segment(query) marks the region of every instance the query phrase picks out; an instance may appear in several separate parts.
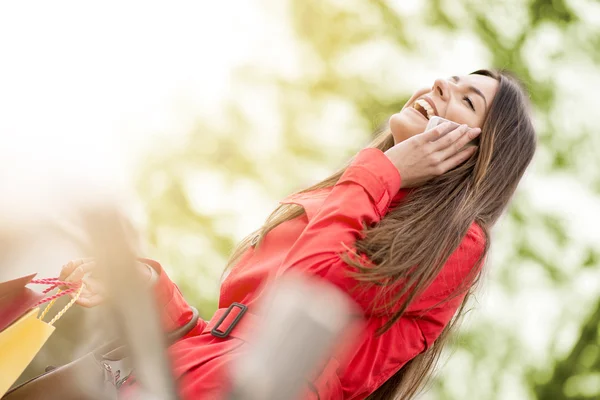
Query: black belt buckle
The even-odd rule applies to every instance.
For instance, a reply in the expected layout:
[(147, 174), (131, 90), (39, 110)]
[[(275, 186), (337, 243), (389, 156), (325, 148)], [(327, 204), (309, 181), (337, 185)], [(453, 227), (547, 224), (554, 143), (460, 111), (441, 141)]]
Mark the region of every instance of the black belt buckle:
[[(212, 335), (219, 338), (226, 338), (231, 332), (235, 327), (241, 318), (247, 310), (247, 306), (241, 303), (233, 302), (228, 308), (218, 321), (211, 331)], [(218, 328), (228, 316), (234, 307), (240, 308), (240, 311), (225, 331), (220, 331)]]

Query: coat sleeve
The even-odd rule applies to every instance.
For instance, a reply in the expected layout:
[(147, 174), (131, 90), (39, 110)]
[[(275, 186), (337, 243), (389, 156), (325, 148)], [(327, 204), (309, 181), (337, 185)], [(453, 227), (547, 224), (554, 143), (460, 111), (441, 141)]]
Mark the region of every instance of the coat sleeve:
[[(379, 222), (388, 211), (392, 199), (400, 189), (401, 178), (397, 169), (382, 151), (372, 148), (361, 150), (338, 182), (332, 189), (321, 206), (312, 217), (299, 237), (290, 249), (282, 263), (280, 273), (291, 271), (306, 272), (324, 278), (352, 295), (356, 281), (347, 277), (349, 267), (339, 256), (354, 246), (355, 242), (362, 237), (364, 229)], [(359, 299), (354, 298), (361, 306)]]
[[(154, 292), (157, 306), (159, 309), (161, 322), (165, 332), (170, 332), (178, 328), (183, 326), (191, 320), (193, 316), (192, 310), (183, 297), (179, 289), (175, 283), (171, 281), (167, 274), (158, 262), (147, 258), (140, 258), (140, 261), (147, 264), (157, 272), (158, 277), (154, 285)], [(194, 330), (186, 335), (187, 336), (192, 334)], [(198, 321), (203, 323), (201, 320)]]

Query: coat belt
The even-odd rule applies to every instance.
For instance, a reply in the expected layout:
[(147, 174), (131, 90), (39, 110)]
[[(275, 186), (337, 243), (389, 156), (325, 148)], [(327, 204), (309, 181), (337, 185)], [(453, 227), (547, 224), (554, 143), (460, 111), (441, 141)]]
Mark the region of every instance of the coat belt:
[(202, 331), (202, 334), (209, 333), (216, 337), (221, 338), (234, 337), (249, 342), (252, 340), (252, 335), (256, 334), (255, 328), (259, 323), (259, 317), (249, 312), (244, 304), (237, 303), (233, 303), (227, 308), (218, 309)]

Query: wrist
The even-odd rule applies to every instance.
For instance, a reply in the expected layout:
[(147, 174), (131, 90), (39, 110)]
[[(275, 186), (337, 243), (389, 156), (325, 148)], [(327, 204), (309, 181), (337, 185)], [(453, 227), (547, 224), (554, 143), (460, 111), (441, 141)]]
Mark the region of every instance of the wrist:
[(407, 187), (407, 183), (405, 177), (403, 173), (403, 167), (399, 161), (397, 156), (394, 156), (394, 149), (393, 147), (384, 152), (384, 154), (396, 169), (398, 173), (400, 178), (399, 187), (401, 189)]

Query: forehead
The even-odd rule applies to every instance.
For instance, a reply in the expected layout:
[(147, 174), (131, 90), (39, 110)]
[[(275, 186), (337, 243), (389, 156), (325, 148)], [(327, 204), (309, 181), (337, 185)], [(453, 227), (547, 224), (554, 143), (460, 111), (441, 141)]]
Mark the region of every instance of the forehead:
[(470, 86), (473, 86), (481, 91), (485, 96), (489, 104), (492, 100), (496, 93), (499, 85), (499, 82), (495, 79), (487, 76), (481, 75), (471, 74), (473, 75), (466, 75), (460, 76), (460, 83)]

